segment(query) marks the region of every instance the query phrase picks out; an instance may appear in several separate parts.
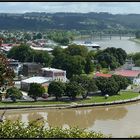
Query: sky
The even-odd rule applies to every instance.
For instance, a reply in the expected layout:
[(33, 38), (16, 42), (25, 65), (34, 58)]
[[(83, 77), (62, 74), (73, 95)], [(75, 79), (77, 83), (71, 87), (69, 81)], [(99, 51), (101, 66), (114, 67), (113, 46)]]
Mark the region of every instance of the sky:
[(81, 13), (94, 12), (106, 12), (114, 14), (126, 14), (133, 13), (140, 14), (140, 2), (0, 2), (0, 13), (16, 13), (35, 12), (44, 12), (48, 13), (63, 12), (77, 12)]

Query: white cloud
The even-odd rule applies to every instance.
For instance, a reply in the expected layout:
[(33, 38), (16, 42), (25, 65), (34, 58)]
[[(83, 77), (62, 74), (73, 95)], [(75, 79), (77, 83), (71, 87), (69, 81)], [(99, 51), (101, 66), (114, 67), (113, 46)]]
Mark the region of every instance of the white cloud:
[(0, 12), (8, 13), (15, 13), (32, 12), (80, 12), (84, 13), (89, 12), (109, 12), (114, 14), (119, 13), (140, 13), (140, 2), (0, 2)]

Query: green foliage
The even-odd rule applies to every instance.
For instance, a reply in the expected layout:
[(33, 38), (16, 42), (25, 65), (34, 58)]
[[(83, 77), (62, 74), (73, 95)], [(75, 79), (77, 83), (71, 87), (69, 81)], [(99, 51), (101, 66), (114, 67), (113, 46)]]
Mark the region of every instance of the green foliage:
[(69, 96), (73, 101), (75, 99), (77, 95), (81, 95), (85, 94), (85, 89), (80, 85), (75, 82), (69, 82), (71, 83), (66, 83), (66, 95)]
[[(70, 82), (75, 82), (84, 88), (88, 95), (88, 92), (92, 92), (97, 91), (98, 88), (97, 87), (94, 79), (92, 78), (88, 78), (90, 77), (79, 75), (81, 76), (75, 75), (70, 79)], [(87, 96), (86, 94), (85, 98)]]
[(134, 54), (133, 53), (132, 58), (137, 65), (140, 65), (138, 63), (140, 62), (138, 62), (140, 59), (140, 52), (138, 52)]
[(118, 82), (119, 87), (118, 91), (121, 91), (119, 90), (124, 89), (125, 90), (128, 86), (130, 84), (130, 80), (128, 78), (118, 75), (112, 75), (111, 79), (112, 77), (116, 82), (117, 84)]
[(139, 59), (135, 61), (135, 66), (140, 67), (140, 59)]
[(81, 55), (79, 56), (86, 57), (88, 55), (88, 51), (87, 47), (79, 45), (78, 45), (72, 44), (74, 45), (67, 46), (69, 47), (65, 49), (66, 54), (68, 54), (72, 56), (77, 55)]
[(10, 96), (12, 100), (15, 101), (17, 100), (15, 99), (21, 99), (23, 95), (21, 91), (17, 88), (16, 87), (12, 87), (8, 89), (7, 90), (7, 95), (9, 98)]
[(58, 46), (54, 48), (52, 52), (52, 55), (56, 57), (57, 56), (63, 53), (64, 49), (62, 49), (62, 48)]
[(47, 34), (47, 37), (52, 40), (60, 44), (61, 45), (68, 45), (73, 39), (73, 32), (67, 31), (62, 31), (58, 30), (60, 31), (52, 31)]
[(36, 51), (34, 54), (34, 62), (40, 63), (44, 65), (42, 66), (47, 66), (47, 67), (51, 65), (52, 58), (51, 57), (47, 51)]
[(10, 58), (18, 60), (21, 62), (28, 62), (28, 61), (32, 55), (33, 50), (28, 46), (24, 44), (22, 44), (22, 45), (14, 47), (9, 51), (7, 57)]
[(109, 78), (99, 77), (96, 79), (96, 84), (99, 90), (101, 90), (101, 91), (103, 95), (107, 94), (109, 95), (113, 95), (117, 94), (120, 90), (125, 89), (126, 89), (131, 82), (130, 80), (125, 77), (116, 75), (113, 75), (113, 76)]
[(30, 84), (30, 88), (28, 94), (28, 95), (34, 99), (36, 101), (38, 97), (39, 97), (43, 96), (41, 95), (45, 93), (45, 88), (41, 85), (36, 83), (32, 83)]
[(63, 54), (60, 54), (55, 57), (54, 58), (52, 62), (52, 67), (62, 69), (67, 71), (67, 78), (71, 78), (73, 76), (71, 75), (78, 74), (78, 75), (82, 74), (83, 71), (85, 66), (85, 59), (83, 57), (79, 56), (74, 56), (66, 55), (65, 53), (61, 53)]
[(52, 67), (62, 69), (67, 71), (67, 78), (71, 78), (73, 76), (71, 75), (78, 74), (78, 75), (82, 74), (83, 71), (85, 71), (85, 67), (86, 61), (85, 57), (87, 56), (87, 49), (84, 49), (86, 48), (82, 46), (72, 45), (73, 46), (69, 46), (64, 52), (63, 50), (59, 48), (55, 48), (55, 50), (53, 52), (54, 57), (52, 61)]
[(1, 123), (0, 124), (0, 138), (109, 138), (110, 136), (103, 135), (102, 133), (97, 133), (92, 131), (88, 132), (84, 130), (86, 129), (81, 129), (74, 127), (69, 128), (71, 129), (62, 129), (61, 127), (57, 127), (51, 128), (53, 127), (47, 128), (46, 128), (38, 122), (30, 123), (27, 125), (19, 121), (14, 122), (10, 121), (5, 121)]
[(98, 88), (102, 93), (102, 95), (106, 95), (106, 94), (110, 95), (114, 95), (118, 93), (119, 86), (115, 81), (112, 77), (112, 79), (110, 78), (98, 77), (96, 80), (96, 84)]
[(90, 57), (87, 57), (86, 60), (85, 69), (84, 69), (86, 74), (88, 74), (94, 70), (94, 65)]
[(57, 98), (55, 99), (58, 100), (58, 98), (62, 97), (64, 95), (65, 91), (65, 84), (61, 82), (58, 82), (54, 81), (50, 83), (48, 89), (48, 93), (49, 95), (53, 95)]
[(140, 31), (136, 31), (135, 36), (138, 40), (140, 37)]
[(21, 45), (16, 47), (13, 47), (8, 53), (7, 57), (10, 58), (15, 59), (20, 61), (18, 62), (34, 62), (32, 61), (43, 64), (45, 66), (49, 66), (51, 62), (52, 58), (51, 57), (48, 53), (47, 51), (36, 51), (32, 49), (28, 46), (24, 44)]
[(113, 70), (119, 66), (124, 64), (127, 57), (127, 56), (126, 52), (122, 49), (120, 48), (116, 48), (118, 49), (111, 47), (113, 48), (108, 48), (102, 51), (97, 52), (95, 56), (95, 58), (98, 62), (103, 68), (111, 68)]

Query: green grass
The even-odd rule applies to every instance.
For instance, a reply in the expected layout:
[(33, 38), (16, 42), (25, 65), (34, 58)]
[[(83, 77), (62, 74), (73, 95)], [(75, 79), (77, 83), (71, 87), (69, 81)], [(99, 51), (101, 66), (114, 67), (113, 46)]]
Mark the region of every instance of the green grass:
[(16, 105), (16, 106), (19, 105), (26, 105), (24, 106), (29, 105), (46, 105), (57, 104), (55, 105), (60, 104), (68, 104), (68, 102), (56, 101), (40, 101), (34, 102), (35, 101), (31, 102), (17, 102), (13, 103), (15, 102), (11, 102), (5, 103), (7, 102), (4, 103), (0, 102), (0, 106), (6, 106), (13, 105), (11, 106)]
[(78, 103), (79, 104), (89, 103), (93, 103), (108, 102), (120, 100), (131, 99), (139, 96), (140, 95), (139, 93), (129, 92), (122, 92), (118, 95), (116, 95), (108, 97), (108, 99), (105, 99), (105, 97), (100, 95), (97, 95), (93, 96), (89, 99), (80, 100), (76, 101), (45, 101), (29, 102), (20, 102), (12, 103), (14, 102), (4, 103), (0, 102), (0, 106), (10, 106), (10, 105), (12, 106), (17, 105), (15, 106), (26, 105), (24, 106), (29, 105), (48, 105), (57, 104), (55, 105), (64, 104), (68, 104), (74, 102)]
[(139, 96), (140, 94), (139, 93), (129, 92), (121, 92), (120, 94), (108, 97), (108, 100), (107, 98), (106, 100), (104, 96), (98, 96), (100, 95), (96, 96), (92, 96), (92, 98), (90, 99), (85, 100), (81, 101), (78, 102), (81, 103), (94, 103), (105, 102), (109, 102), (113, 101), (122, 100), (131, 99)]
[(132, 38), (128, 40), (138, 43), (140, 43), (140, 39), (134, 38)]

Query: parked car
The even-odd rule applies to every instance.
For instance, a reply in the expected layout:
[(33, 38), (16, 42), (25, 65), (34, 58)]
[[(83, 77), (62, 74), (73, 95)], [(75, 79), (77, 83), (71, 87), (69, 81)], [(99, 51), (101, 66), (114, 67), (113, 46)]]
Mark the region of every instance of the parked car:
[(46, 93), (45, 92), (42, 96), (42, 98), (47, 99), (49, 95)]

